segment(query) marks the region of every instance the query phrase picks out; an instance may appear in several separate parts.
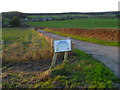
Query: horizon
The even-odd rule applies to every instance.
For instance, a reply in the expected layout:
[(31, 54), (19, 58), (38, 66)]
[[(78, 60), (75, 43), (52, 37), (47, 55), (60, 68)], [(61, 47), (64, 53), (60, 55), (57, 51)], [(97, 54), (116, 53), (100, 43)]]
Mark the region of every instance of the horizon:
[[(119, 12), (119, 10), (118, 11), (101, 11), (101, 12), (46, 12), (46, 13), (104, 13), (105, 12), (106, 13), (106, 12)], [(6, 12), (21, 12), (21, 13), (26, 13), (26, 12), (21, 12), (21, 11), (6, 11)], [(40, 13), (40, 12), (28, 12), (28, 13)], [(0, 13), (4, 13), (4, 11)], [(43, 13), (41, 12), (41, 13)]]

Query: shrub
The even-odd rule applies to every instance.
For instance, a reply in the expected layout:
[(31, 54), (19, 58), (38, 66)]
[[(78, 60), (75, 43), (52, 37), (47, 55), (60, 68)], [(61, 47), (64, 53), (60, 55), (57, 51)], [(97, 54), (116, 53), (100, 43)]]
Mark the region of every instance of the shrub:
[(14, 17), (10, 20), (9, 24), (12, 26), (10, 27), (19, 27), (21, 25), (20, 18), (16, 17)]

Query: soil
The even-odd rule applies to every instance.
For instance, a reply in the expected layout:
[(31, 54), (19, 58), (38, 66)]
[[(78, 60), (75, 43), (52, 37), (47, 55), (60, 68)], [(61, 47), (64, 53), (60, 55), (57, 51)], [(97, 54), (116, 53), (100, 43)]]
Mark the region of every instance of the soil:
[(120, 29), (116, 29), (106, 28), (46, 28), (46, 29), (54, 31), (61, 32), (63, 33), (72, 35), (85, 37), (92, 38), (100, 39), (101, 40), (114, 41), (117, 42), (115, 41), (119, 41), (118, 35), (119, 36), (120, 36), (120, 32), (119, 34)]

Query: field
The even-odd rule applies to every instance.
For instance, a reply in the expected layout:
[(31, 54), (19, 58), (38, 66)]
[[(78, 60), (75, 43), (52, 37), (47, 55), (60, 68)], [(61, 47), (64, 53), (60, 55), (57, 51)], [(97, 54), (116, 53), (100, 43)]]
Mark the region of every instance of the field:
[[(51, 57), (48, 55), (47, 54), (50, 52), (50, 47), (48, 43), (47, 45), (47, 43), (43, 38), (38, 36), (37, 33), (36, 33), (29, 29), (25, 30), (27, 29), (16, 29), (12, 28), (10, 29), (3, 29), (3, 38), (4, 42), (3, 49), (3, 61), (4, 59), (3, 63), (9, 61), (7, 62), (12, 61), (23, 61), (30, 60), (45, 59), (44, 55), (46, 55), (48, 56), (45, 57), (47, 58)], [(46, 50), (43, 49), (46, 48)]]
[(3, 73), (2, 72), (3, 84), (3, 88), (79, 88), (83, 87), (88, 88), (92, 87), (93, 88), (112, 88), (117, 86), (114, 84), (118, 82), (118, 78), (112, 73), (112, 71), (105, 67), (105, 65), (97, 60), (91, 56), (77, 49), (73, 49), (69, 56), (68, 60), (67, 60), (63, 62), (62, 58), (58, 58), (57, 61), (56, 65), (53, 69), (49, 70), (49, 69), (51, 62), (51, 58), (52, 54), (50, 45), (46, 41), (43, 37), (40, 37), (33, 29), (25, 28), (4, 28), (3, 31), (3, 41), (4, 39), (3, 48), (3, 65), (2, 69)]
[[(39, 36), (34, 30), (27, 28), (3, 28), (3, 33), (2, 31), (3, 36), (2, 37), (4, 41), (3, 46), (2, 62), (3, 66), (2, 68), (3, 74), (3, 87), (10, 88), (14, 88), (16, 83), (16, 80), (20, 80), (17, 78), (19, 78), (21, 78), (24, 74), (27, 75), (27, 73), (32, 73), (36, 71), (38, 71), (38, 73), (47, 69), (51, 66), (50, 65), (52, 54), (50, 45), (46, 41), (44, 38)], [(17, 75), (20, 77), (16, 78), (15, 76), (14, 78), (14, 75)], [(22, 81), (19, 81), (19, 82), (18, 86)], [(6, 83), (8, 83), (8, 86), (6, 86)], [(28, 77), (28, 81), (29, 79), (31, 77)], [(25, 79), (24, 76), (23, 79)], [(21, 75), (18, 74), (23, 74)], [(39, 66), (41, 67), (38, 67)]]
[(118, 22), (118, 18), (106, 19), (90, 18), (86, 18), (82, 19), (78, 19), (68, 20), (54, 21), (38, 22), (28, 22), (28, 24), (35, 27), (35, 26), (39, 26), (47, 28), (44, 30), (46, 30), (53, 33), (65, 36), (68, 36), (79, 40), (95, 43), (104, 45), (113, 46), (119, 46), (119, 37), (118, 33), (119, 35)]
[(72, 27), (87, 28), (116, 28), (117, 30), (118, 26), (118, 18), (106, 19), (91, 18), (85, 18), (83, 19), (79, 19), (67, 20), (53, 21), (39, 22), (28, 22), (29, 25), (34, 26), (40, 26), (52, 28), (59, 28)]

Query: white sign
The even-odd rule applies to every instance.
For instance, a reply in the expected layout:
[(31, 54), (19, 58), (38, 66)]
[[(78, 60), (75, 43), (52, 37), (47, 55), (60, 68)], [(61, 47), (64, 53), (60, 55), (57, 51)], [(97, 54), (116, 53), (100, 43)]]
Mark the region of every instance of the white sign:
[(65, 40), (54, 40), (54, 52), (58, 52), (71, 51), (71, 40), (69, 39)]

